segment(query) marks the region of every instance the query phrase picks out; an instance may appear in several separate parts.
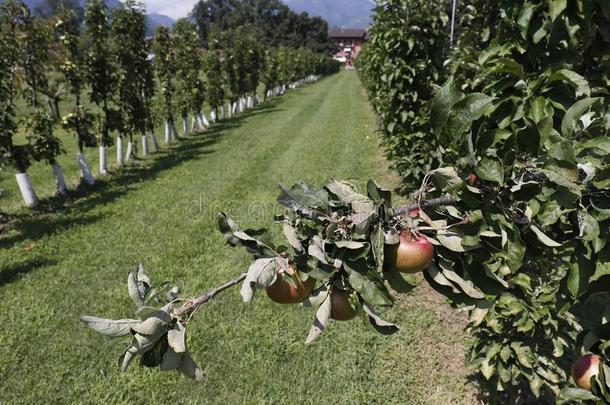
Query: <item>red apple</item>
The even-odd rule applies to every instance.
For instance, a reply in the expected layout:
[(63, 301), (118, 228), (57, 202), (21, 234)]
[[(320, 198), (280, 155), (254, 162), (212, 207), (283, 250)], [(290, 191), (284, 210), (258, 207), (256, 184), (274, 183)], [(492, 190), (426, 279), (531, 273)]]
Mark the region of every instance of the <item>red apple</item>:
[(590, 354), (579, 357), (573, 364), (571, 370), (573, 379), (580, 388), (587, 390), (591, 390), (591, 378), (595, 376), (599, 373), (600, 356), (593, 354)]
[(475, 185), (478, 179), (478, 178), (474, 173), (470, 173), (467, 178), (467, 183), (472, 186), (473, 185)]
[(282, 275), (278, 275), (277, 280), (270, 286), (266, 288), (266, 292), (269, 298), (273, 301), (282, 304), (294, 304), (302, 302), (309, 296), (315, 285), (315, 279), (309, 277), (306, 281), (302, 281), (297, 277), (293, 277), (295, 286), (283, 279)]
[(395, 268), (397, 270), (404, 273), (415, 273), (423, 271), (432, 261), (434, 254), (434, 248), (427, 238), (423, 237), (416, 237), (409, 232), (401, 232), (400, 237), (400, 242), (396, 251)]
[(332, 290), (331, 295), (331, 318), (338, 321), (347, 321), (353, 319), (357, 314), (350, 304), (349, 301), (350, 294), (346, 291)]
[(419, 212), (420, 212), (419, 208), (416, 208), (409, 211), (409, 216), (412, 218), (417, 218), (419, 216)]

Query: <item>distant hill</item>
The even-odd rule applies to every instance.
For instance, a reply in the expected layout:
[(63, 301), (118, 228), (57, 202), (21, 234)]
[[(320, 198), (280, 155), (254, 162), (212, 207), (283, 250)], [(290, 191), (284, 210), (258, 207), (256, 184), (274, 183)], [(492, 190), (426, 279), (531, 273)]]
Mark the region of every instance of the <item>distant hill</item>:
[[(176, 22), (173, 19), (165, 15), (155, 13), (151, 13), (147, 15), (147, 31), (150, 36), (158, 26), (162, 25), (170, 27)], [(35, 10), (37, 6), (44, 2), (41, 0), (23, 0), (32, 10)], [(111, 8), (117, 8), (121, 5), (119, 0), (106, 0), (106, 4)], [(85, 7), (86, 0), (79, 0), (81, 7)]]
[(330, 27), (334, 26), (356, 28), (366, 28), (371, 24), (374, 4), (374, 0), (283, 0), (291, 9), (297, 12), (302, 12), (304, 11), (313, 16), (319, 16), (323, 18), (328, 22)]

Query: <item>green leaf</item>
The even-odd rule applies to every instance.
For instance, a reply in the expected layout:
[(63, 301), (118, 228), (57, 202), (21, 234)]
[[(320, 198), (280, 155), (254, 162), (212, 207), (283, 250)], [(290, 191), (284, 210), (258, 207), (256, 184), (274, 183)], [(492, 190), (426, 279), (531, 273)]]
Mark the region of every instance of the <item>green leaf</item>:
[(291, 187), (289, 190), (280, 185), (282, 192), (277, 199), (278, 203), (296, 212), (301, 212), (305, 215), (312, 216), (317, 216), (318, 214), (317, 210), (327, 211), (328, 205), (328, 195), (326, 191), (310, 185), (304, 182), (299, 182)]
[(537, 226), (533, 225), (531, 225), (530, 229), (535, 233), (539, 241), (547, 246), (552, 247), (558, 247), (562, 246), (561, 244), (553, 240), (541, 231)]
[(562, 121), (561, 126), (561, 131), (563, 136), (568, 138), (572, 138), (577, 130), (578, 129), (577, 125), (579, 121), (581, 116), (590, 109), (592, 105), (598, 102), (603, 102), (603, 98), (598, 97), (596, 98), (586, 98), (578, 101), (571, 106), (566, 112)]
[(83, 316), (79, 319), (92, 329), (99, 333), (103, 334), (110, 337), (119, 337), (129, 335), (131, 331), (131, 328), (139, 324), (140, 320), (128, 319), (124, 319), (114, 320), (101, 318), (90, 316)]
[(372, 178), (367, 184), (367, 189), (368, 197), (373, 200), (378, 204), (384, 202), (391, 206), (392, 202), (391, 198), (392, 194), (390, 190), (382, 187), (375, 182)]
[(327, 190), (338, 198), (342, 203), (347, 204), (351, 204), (355, 202), (362, 201), (370, 201), (369, 198), (355, 191), (354, 187), (348, 183), (343, 181), (331, 180), (325, 186), (326, 190)]
[(283, 232), (286, 239), (289, 243), (297, 252), (301, 252), (304, 250), (303, 246), (295, 229), (288, 223), (283, 223)]
[(562, 404), (566, 404), (570, 403), (588, 401), (599, 401), (600, 399), (592, 393), (590, 391), (579, 388), (567, 387), (562, 389), (557, 398), (556, 402), (558, 405)]
[(377, 331), (383, 335), (390, 335), (395, 333), (399, 331), (400, 327), (381, 318), (380, 316), (370, 304), (365, 301), (362, 306), (364, 311), (368, 316), (369, 320), (371, 324)]
[(177, 322), (172, 329), (168, 330), (168, 343), (171, 348), (177, 353), (185, 353), (187, 349), (186, 344), (186, 328), (179, 322)]
[(596, 239), (600, 234), (600, 229), (599, 224), (596, 219), (592, 216), (586, 211), (580, 210), (577, 215), (578, 219), (579, 229), (579, 238), (585, 241), (591, 241)]
[(451, 82), (448, 82), (436, 93), (432, 100), (430, 116), (430, 122), (435, 133), (440, 134), (447, 121), (453, 105), (465, 97), (463, 93), (456, 89)]
[(182, 360), (180, 366), (178, 370), (190, 378), (198, 382), (203, 382), (205, 379), (205, 373), (195, 362), (192, 358), (188, 352), (182, 355)]
[(551, 18), (552, 22), (553, 21), (566, 9), (567, 5), (567, 0), (549, 0), (549, 14)]
[(141, 335), (153, 336), (159, 334), (168, 324), (171, 320), (171, 315), (164, 310), (157, 310), (153, 315), (132, 328), (136, 332)]
[(477, 175), (481, 178), (485, 180), (492, 181), (498, 183), (503, 186), (504, 182), (504, 172), (502, 163), (498, 160), (487, 157), (485, 157), (478, 163), (475, 170)]
[(265, 288), (273, 284), (277, 279), (276, 258), (262, 258), (255, 261), (249, 268), (245, 279), (240, 290), (243, 300), (247, 303), (251, 302), (254, 295), (255, 288), (260, 287)]
[(494, 98), (480, 93), (475, 93), (467, 96), (453, 105), (446, 123), (443, 133), (448, 134), (453, 142), (459, 142), (463, 134), (470, 129), (472, 123), (484, 115), (490, 112), (493, 108), (492, 102)]
[(138, 283), (137, 276), (135, 272), (129, 272), (127, 281), (128, 287), (128, 293), (133, 302), (139, 307), (144, 305), (143, 293), (141, 293)]
[[(567, 69), (561, 69), (551, 74), (550, 79), (549, 77), (550, 82), (556, 81), (560, 81), (570, 83), (575, 89), (575, 94), (576, 98), (583, 96), (590, 97), (591, 93), (588, 81), (584, 77), (577, 73), (571, 70)], [(566, 0), (558, 0), (564, 3), (564, 9)]]
[(442, 269), (442, 273), (448, 281), (449, 280), (455, 284), (467, 295), (472, 298), (477, 299), (481, 299), (485, 298), (485, 295), (475, 287), (471, 281), (464, 280), (463, 278), (458, 275), (455, 271), (447, 269)]
[(332, 301), (328, 292), (324, 300), (318, 309), (313, 323), (311, 327), (307, 338), (305, 343), (309, 344), (316, 340), (319, 337), (326, 327), (328, 323), (331, 316), (332, 310)]
[(356, 261), (348, 261), (344, 262), (344, 266), (349, 276), (349, 281), (352, 287), (361, 295), (364, 300), (372, 305), (388, 306), (393, 304), (393, 303), (384, 285), (378, 277), (369, 269), (367, 264), (362, 260)]

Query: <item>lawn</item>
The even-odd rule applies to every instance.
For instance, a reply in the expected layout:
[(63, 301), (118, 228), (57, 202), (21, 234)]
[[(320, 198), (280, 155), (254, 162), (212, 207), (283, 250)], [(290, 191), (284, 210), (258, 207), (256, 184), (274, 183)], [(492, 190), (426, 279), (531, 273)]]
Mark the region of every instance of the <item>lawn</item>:
[[(429, 289), (422, 284), (385, 314), (403, 328), (393, 337), (381, 337), (359, 320), (343, 323), (334, 322), (313, 346), (303, 344), (315, 312), (296, 306), (283, 307), (260, 297), (247, 307), (235, 289), (225, 293), (199, 311), (189, 327), (189, 346), (195, 358), (207, 371), (207, 382), (199, 385), (179, 375), (133, 366), (126, 374), (118, 371), (117, 360), (128, 342), (108, 339), (87, 329), (77, 318), (84, 314), (117, 318), (133, 316), (134, 307), (126, 292), (126, 273), (142, 261), (155, 281), (173, 280), (189, 297), (232, 278), (249, 267), (250, 257), (246, 252), (229, 248), (216, 228), (216, 211), (223, 209), (245, 227), (259, 227), (272, 222), (279, 183), (289, 185), (300, 179), (319, 185), (329, 177), (349, 180), (362, 187), (371, 176), (390, 186), (397, 186), (379, 149), (374, 117), (355, 72), (343, 72), (259, 106), (255, 111), (183, 140), (163, 152), (137, 162), (67, 201), (53, 199), (45, 202), (39, 213), (16, 209), (14, 202), (5, 205), (17, 218), (0, 240), (0, 323), (0, 402), (5, 403), (264, 403), (360, 403), (457, 404), (474, 402), (464, 366), (464, 323)], [(44, 183), (45, 167), (35, 166), (31, 172), (35, 185)], [(0, 185), (10, 191), (15, 179), (5, 174)], [(97, 160), (92, 157), (89, 164), (97, 168)], [(15, 201), (8, 192), (5, 201)]]

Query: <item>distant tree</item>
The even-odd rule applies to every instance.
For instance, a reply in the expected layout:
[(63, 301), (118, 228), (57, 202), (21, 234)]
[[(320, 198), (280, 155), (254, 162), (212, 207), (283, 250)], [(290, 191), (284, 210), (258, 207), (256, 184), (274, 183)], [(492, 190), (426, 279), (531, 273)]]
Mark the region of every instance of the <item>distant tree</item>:
[(84, 16), (84, 9), (80, 5), (80, 0), (44, 0), (39, 4), (35, 7), (35, 13), (43, 17), (49, 18), (55, 16), (59, 13), (66, 9), (74, 11), (76, 20), (78, 24), (82, 23)]
[(218, 33), (214, 33), (208, 40), (209, 49), (206, 53), (204, 60), (204, 69), (206, 85), (208, 92), (208, 101), (212, 108), (211, 118), (213, 122), (225, 116), (224, 106), (225, 100), (227, 96), (227, 89), (226, 59)]
[(49, 114), (41, 99), (48, 83), (46, 74), (49, 70), (51, 55), (50, 51), (52, 47), (52, 27), (48, 21), (35, 18), (31, 13), (28, 7), (22, 3), (17, 19), (20, 57), (19, 68), (25, 86), (22, 87), (22, 96), (29, 106), (32, 112), (22, 119), (27, 140), (31, 146), (31, 157), (37, 161), (44, 161), (51, 165), (56, 179), (57, 192), (61, 194), (67, 194), (67, 189), (62, 170), (56, 159), (62, 151), (61, 142), (53, 133), (54, 120)]
[(27, 171), (31, 163), (31, 145), (14, 142), (18, 127), (15, 112), (15, 103), (17, 95), (18, 83), (17, 75), (19, 66), (20, 58), (18, 37), (20, 20), (25, 12), (25, 9), (21, 3), (12, 0), (8, 0), (0, 4), (0, 162), (3, 166), (9, 165), (15, 168), (18, 173), (16, 178), (26, 205), (33, 206), (38, 203)]
[(162, 106), (162, 113), (164, 117), (165, 131), (165, 142), (169, 143), (173, 136), (177, 136), (175, 128), (174, 111), (174, 101), (176, 91), (175, 78), (177, 71), (174, 46), (175, 44), (168, 28), (164, 26), (159, 26), (156, 30), (153, 43), (153, 51), (155, 56), (153, 65), (156, 76), (160, 86), (160, 91)]
[[(145, 135), (147, 126), (147, 114), (148, 110), (145, 98), (145, 89), (149, 66), (146, 38), (146, 19), (142, 5), (137, 0), (127, 0), (117, 11), (111, 24), (112, 46), (112, 52), (115, 60), (117, 72), (117, 87), (118, 93), (117, 102), (122, 119), (122, 131), (129, 136), (129, 140), (126, 155), (126, 160), (132, 159), (135, 155), (135, 145), (133, 139), (135, 134)], [(117, 164), (122, 165), (124, 161), (122, 153), (122, 133), (117, 139)]]
[(96, 140), (92, 130), (93, 122), (93, 115), (81, 105), (81, 95), (86, 82), (83, 55), (79, 46), (80, 27), (73, 10), (61, 7), (57, 13), (57, 20), (55, 24), (55, 31), (58, 41), (59, 58), (61, 62), (59, 67), (66, 80), (70, 92), (74, 99), (74, 107), (70, 113), (62, 119), (64, 128), (75, 133), (78, 141), (78, 149), (77, 160), (79, 164), (83, 180), (90, 185), (95, 183), (83, 153), (85, 147), (96, 147)]
[(84, 58), (84, 71), (88, 86), (90, 90), (89, 97), (92, 102), (99, 106), (102, 112), (98, 117), (99, 126), (99, 150), (100, 162), (99, 169), (101, 174), (107, 174), (107, 164), (106, 147), (112, 145), (110, 134), (110, 129), (118, 126), (116, 120), (118, 114), (110, 108), (110, 103), (116, 90), (116, 78), (110, 46), (110, 32), (109, 11), (104, 0), (88, 0), (86, 5), (84, 35), (88, 45)]
[(224, 31), (232, 30), (245, 26), (250, 26), (250, 30), (254, 32), (256, 37), (262, 44), (275, 47), (282, 45), (294, 47), (306, 47), (319, 52), (330, 53), (335, 49), (335, 45), (328, 39), (328, 25), (321, 17), (311, 17), (306, 13), (297, 14), (291, 10), (279, 0), (200, 0), (193, 9), (191, 15), (197, 27), (201, 43), (206, 47), (211, 33), (215, 28)]
[[(202, 54), (199, 45), (195, 26), (186, 19), (181, 19), (173, 26), (173, 35), (175, 36), (174, 47), (175, 53), (177, 90), (183, 125), (184, 135), (190, 132), (188, 120), (189, 113), (192, 113), (194, 118), (199, 118), (205, 98), (205, 91), (204, 84), (200, 77), (202, 66)], [(199, 125), (203, 125), (200, 119)]]

